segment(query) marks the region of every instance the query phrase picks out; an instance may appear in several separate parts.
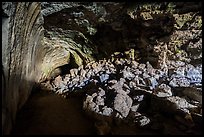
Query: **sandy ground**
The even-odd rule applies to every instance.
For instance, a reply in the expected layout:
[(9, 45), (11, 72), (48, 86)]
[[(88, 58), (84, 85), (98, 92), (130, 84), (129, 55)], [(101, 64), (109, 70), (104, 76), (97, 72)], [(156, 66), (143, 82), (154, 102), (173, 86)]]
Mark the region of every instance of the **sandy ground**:
[(67, 99), (64, 98), (59, 95), (45, 91), (39, 91), (41, 92), (34, 93), (31, 95), (27, 102), (22, 109), (18, 112), (15, 125), (14, 126), (12, 133), (13, 135), (20, 134), (25, 135), (32, 134), (36, 135), (37, 134), (43, 134), (41, 135), (49, 134), (47, 135), (52, 134), (52, 135), (61, 134), (71, 135), (72, 134), (76, 135), (84, 134), (82, 135), (87, 135), (96, 134), (93, 121), (92, 121), (86, 117), (82, 111), (82, 107), (81, 102), (82, 104), (82, 99), (79, 97), (75, 97)]

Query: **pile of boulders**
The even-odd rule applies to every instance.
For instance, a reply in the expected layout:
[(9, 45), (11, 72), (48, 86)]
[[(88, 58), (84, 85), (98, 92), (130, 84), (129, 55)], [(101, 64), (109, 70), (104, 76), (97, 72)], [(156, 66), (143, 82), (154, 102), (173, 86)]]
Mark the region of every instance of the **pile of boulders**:
[[(128, 123), (136, 126), (143, 127), (154, 125), (154, 120), (152, 121), (154, 114), (160, 114), (164, 113), (170, 115), (172, 115), (173, 119), (188, 127), (194, 126), (202, 117), (202, 91), (201, 87), (202, 77), (202, 65), (195, 67), (192, 65), (179, 61), (169, 61), (167, 64), (168, 68), (167, 71), (159, 69), (154, 69), (150, 63), (143, 64), (132, 60), (118, 58), (113, 61), (104, 59), (97, 62), (93, 61), (86, 65), (78, 68), (71, 69), (69, 74), (57, 77), (50, 82), (50, 89), (59, 94), (67, 96), (72, 92), (76, 92), (82, 89), (85, 93), (85, 97), (83, 105), (83, 108), (88, 115), (99, 121), (103, 121), (104, 125), (110, 126), (114, 123), (120, 123), (121, 120)], [(100, 134), (103, 134), (101, 126), (97, 126)]]

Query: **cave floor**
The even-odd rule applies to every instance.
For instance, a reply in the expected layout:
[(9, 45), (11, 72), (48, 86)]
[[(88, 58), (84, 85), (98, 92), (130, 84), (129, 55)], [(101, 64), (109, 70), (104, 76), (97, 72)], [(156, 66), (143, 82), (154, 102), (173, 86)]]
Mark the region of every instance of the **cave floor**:
[(59, 95), (46, 91), (41, 91), (32, 94), (25, 105), (23, 107), (18, 113), (17, 115), (16, 122), (13, 129), (12, 134), (15, 135), (19, 134), (26, 135), (30, 134), (35, 135), (41, 134), (42, 135), (50, 134), (54, 135), (59, 134), (79, 134), (88, 135), (95, 134), (93, 125), (94, 126), (93, 122), (86, 117), (82, 112), (81, 104), (83, 100), (79, 98), (81, 97), (69, 98), (71, 99), (66, 99)]

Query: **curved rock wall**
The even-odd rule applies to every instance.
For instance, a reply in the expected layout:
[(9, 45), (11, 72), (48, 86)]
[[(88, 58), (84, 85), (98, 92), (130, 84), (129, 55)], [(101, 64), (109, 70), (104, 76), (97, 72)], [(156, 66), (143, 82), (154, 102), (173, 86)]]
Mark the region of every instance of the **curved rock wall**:
[(40, 77), (40, 72), (39, 70), (41, 62), (40, 56), (41, 52), (41, 39), (43, 36), (43, 29), (42, 25), (43, 23), (43, 19), (41, 15), (40, 3), (34, 2), (3, 2), (2, 5), (2, 67), (2, 118), (2, 122), (3, 134), (9, 134), (14, 123), (16, 112), (20, 109), (27, 99), (35, 82), (39, 81)]

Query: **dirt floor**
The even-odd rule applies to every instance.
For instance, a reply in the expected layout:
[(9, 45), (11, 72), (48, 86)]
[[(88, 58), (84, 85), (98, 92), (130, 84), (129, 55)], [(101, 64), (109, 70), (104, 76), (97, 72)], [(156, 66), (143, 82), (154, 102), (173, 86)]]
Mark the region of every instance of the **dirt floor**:
[(45, 91), (39, 91), (41, 92), (34, 93), (31, 95), (27, 102), (22, 109), (18, 112), (16, 120), (16, 124), (14, 126), (12, 133), (14, 135), (20, 134), (25, 135), (31, 134), (35, 135), (39, 134), (43, 135), (48, 134), (56, 135), (57, 134), (64, 134), (69, 135), (76, 134), (81, 135), (79, 134), (87, 135), (96, 134), (94, 128), (94, 123), (86, 117), (82, 111), (82, 107), (81, 102), (82, 104), (82, 99), (79, 97), (75, 97), (67, 99), (66, 99), (59, 95)]

